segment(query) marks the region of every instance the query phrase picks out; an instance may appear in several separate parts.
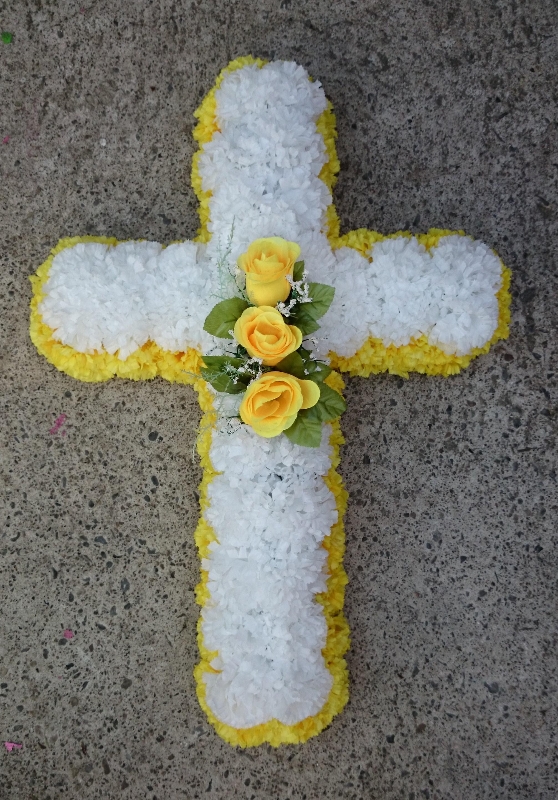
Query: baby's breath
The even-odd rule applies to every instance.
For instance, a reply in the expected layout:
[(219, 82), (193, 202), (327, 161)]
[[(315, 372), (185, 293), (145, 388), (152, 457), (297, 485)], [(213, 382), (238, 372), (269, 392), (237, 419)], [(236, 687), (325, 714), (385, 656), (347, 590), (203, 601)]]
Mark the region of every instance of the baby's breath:
[(235, 219), (233, 218), (231, 228), (223, 251), (220, 243), (218, 247), (216, 266), (219, 282), (219, 292), (218, 296), (220, 300), (227, 299), (231, 293), (231, 278), (238, 295), (247, 300), (242, 279), (244, 274), (236, 264), (231, 264), (231, 256), (235, 226)]
[(247, 373), (252, 375), (250, 382), (250, 384), (259, 379), (262, 375), (262, 369), (263, 359), (259, 358), (252, 358), (247, 360), (244, 366)]
[(285, 276), (291, 287), (290, 299), (288, 303), (278, 302), (275, 308), (285, 317), (289, 317), (294, 310), (297, 304), (311, 303), (312, 299), (309, 295), (309, 285), (307, 281), (307, 272), (304, 270), (301, 281), (295, 281), (291, 275)]
[(286, 304), (282, 302), (277, 302), (276, 309), (285, 317), (289, 317), (292, 309), (293, 309), (297, 302), (297, 300), (293, 298)]

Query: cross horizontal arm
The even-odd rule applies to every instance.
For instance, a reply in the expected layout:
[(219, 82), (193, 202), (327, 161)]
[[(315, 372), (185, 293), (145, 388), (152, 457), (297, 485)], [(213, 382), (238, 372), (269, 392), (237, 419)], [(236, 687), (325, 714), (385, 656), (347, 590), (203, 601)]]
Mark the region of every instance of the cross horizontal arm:
[(382, 369), (405, 373), (409, 370), (455, 372), (507, 330), (507, 275), (499, 259), (485, 244), (439, 230), (416, 238), (404, 233), (388, 237), (366, 231), (328, 238), (326, 218), (332, 219), (330, 190), (337, 163), (332, 144), (331, 116), (321, 84), (310, 82), (303, 68), (280, 61), (260, 68), (254, 64), (228, 73), (203, 107), (214, 106), (216, 125), (195, 161), (194, 182), (202, 201), (206, 223), (201, 239), (209, 239), (207, 247), (188, 242), (164, 248), (153, 242), (120, 243), (114, 248), (91, 242), (63, 250), (54, 257), (39, 306), (42, 322), (54, 330), (53, 338), (79, 352), (109, 352), (123, 360), (150, 341), (170, 352), (209, 348), (211, 341), (202, 329), (203, 320), (222, 289), (223, 276), (216, 274), (215, 265), (229, 240), (231, 263), (258, 236), (278, 235), (301, 244), (301, 255), (312, 278), (336, 286), (335, 300), (322, 322), (317, 354), (331, 354), (340, 368), (361, 374)]
[[(405, 372), (414, 368), (423, 371), (419, 357), (425, 349), (428, 361), (455, 372), (496, 337), (501, 338), (507, 325), (505, 273), (497, 256), (484, 244), (459, 235), (438, 233), (420, 237), (406, 236), (378, 239), (368, 249), (370, 261), (350, 247), (324, 251), (322, 260), (314, 255), (312, 241), (303, 252), (307, 261), (315, 266), (312, 277), (335, 286), (337, 292), (332, 305), (323, 320), (315, 352), (322, 357), (330, 355), (339, 367), (358, 373), (352, 364), (362, 362), (366, 370), (367, 351), (385, 358), (373, 372), (401, 363)], [(82, 353), (108, 353), (123, 361), (150, 342), (169, 352), (179, 353), (191, 348), (208, 351), (212, 346), (212, 338), (203, 331), (203, 322), (213, 304), (220, 298), (219, 276), (210, 267), (203, 247), (189, 241), (164, 248), (155, 242), (122, 242), (112, 246), (97, 242), (81, 242), (63, 250), (53, 258), (40, 307), (41, 321), (52, 329), (52, 338)], [(393, 365), (384, 356), (390, 352)]]

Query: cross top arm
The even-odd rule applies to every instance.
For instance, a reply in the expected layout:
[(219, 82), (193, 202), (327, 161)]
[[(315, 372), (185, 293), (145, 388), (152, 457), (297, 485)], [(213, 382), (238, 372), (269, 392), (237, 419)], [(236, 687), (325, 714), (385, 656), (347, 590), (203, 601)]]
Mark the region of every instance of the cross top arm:
[[(336, 154), (334, 119), (320, 84), (311, 82), (302, 67), (289, 63), (244, 62), (240, 59), (228, 66), (198, 111), (199, 122), (195, 134), (202, 147), (194, 157), (193, 184), (200, 200), (202, 226), (196, 242), (185, 242), (164, 248), (153, 242), (125, 242), (87, 237), (63, 240), (39, 272), (32, 318), (32, 338), (47, 357), (57, 359), (49, 341), (69, 346), (73, 350), (60, 351), (58, 367), (68, 369), (73, 356), (74, 377), (79, 377), (79, 363), (84, 363), (84, 379), (98, 380), (122, 373), (122, 364), (106, 363), (105, 353), (118, 356), (118, 361), (146, 360), (137, 352), (154, 342), (161, 350), (174, 353), (205, 349), (212, 343), (203, 330), (203, 320), (222, 290), (214, 266), (234, 227), (230, 256), (233, 261), (253, 239), (274, 234), (299, 243), (311, 278), (335, 285), (336, 297), (322, 324), (319, 354), (331, 353), (335, 365), (355, 375), (386, 370), (402, 374), (412, 371), (454, 374), (506, 333), (509, 320), (509, 273), (490, 248), (457, 232), (434, 230), (418, 236), (402, 233), (386, 236), (362, 229), (339, 237), (339, 225), (330, 193), (339, 167)], [(90, 376), (81, 353), (94, 356), (87, 360)]]
[(322, 321), (314, 351), (334, 366), (357, 376), (386, 371), (406, 376), (409, 371), (446, 375), (456, 373), (509, 331), (509, 272), (490, 248), (458, 231), (432, 230), (418, 237), (405, 232), (386, 236), (364, 229), (341, 236), (331, 194), (339, 166), (335, 150), (335, 120), (321, 85), (296, 64), (246, 58), (230, 63), (196, 113), (199, 122), (194, 134), (201, 147), (194, 158), (192, 180), (200, 202), (201, 227), (197, 239), (163, 247), (157, 243), (89, 237), (62, 240), (33, 278), (31, 336), (39, 351), (57, 368), (82, 381), (100, 381), (116, 376), (137, 379), (156, 377), (195, 385), (206, 414), (198, 442), (203, 467), (202, 516), (196, 535), (202, 561), (200, 644), (202, 660), (196, 671), (199, 700), (221, 736), (235, 744), (299, 742), (320, 731), (345, 704), (348, 694), (344, 653), (348, 645), (348, 629), (342, 614), (345, 575), (342, 565), (344, 542), (342, 517), (347, 495), (335, 470), (341, 438), (338, 422), (324, 427), (321, 446), (314, 451), (291, 444), (284, 435), (265, 441), (245, 429), (227, 437), (214, 430), (213, 394), (199, 377), (202, 352), (210, 350), (214, 340), (202, 328), (208, 312), (231, 289), (231, 277), (221, 266), (225, 249), (233, 263), (254, 239), (276, 235), (298, 243), (311, 279), (335, 286), (335, 299)]

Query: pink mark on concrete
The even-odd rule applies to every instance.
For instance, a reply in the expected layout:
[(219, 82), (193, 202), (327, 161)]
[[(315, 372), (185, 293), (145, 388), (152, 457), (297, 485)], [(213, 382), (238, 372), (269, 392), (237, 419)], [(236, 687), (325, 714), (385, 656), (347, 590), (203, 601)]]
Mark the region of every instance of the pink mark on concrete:
[(22, 748), (22, 744), (20, 744), (12, 742), (7, 742), (7, 741), (3, 743), (9, 753), (10, 752), (15, 749), (20, 749)]
[(68, 640), (70, 640), (75, 637), (73, 636), (75, 635), (73, 631), (70, 629), (66, 629), (63, 634), (64, 638)]
[(84, 6), (80, 7), (80, 12), (81, 14), (85, 14), (86, 10)]
[(2, 139), (2, 144), (8, 144), (10, 140), (10, 136), (8, 135)]
[(56, 420), (49, 432), (52, 435), (56, 434), (61, 427), (67, 419), (67, 415), (62, 412)]

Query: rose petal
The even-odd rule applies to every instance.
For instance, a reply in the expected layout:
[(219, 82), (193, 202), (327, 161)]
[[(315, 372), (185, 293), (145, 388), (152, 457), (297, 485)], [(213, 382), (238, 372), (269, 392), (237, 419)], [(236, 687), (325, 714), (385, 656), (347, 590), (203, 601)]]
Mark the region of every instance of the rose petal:
[(314, 381), (308, 380), (299, 380), (303, 398), (302, 409), (310, 408), (318, 403), (320, 396), (320, 390), (318, 385)]

